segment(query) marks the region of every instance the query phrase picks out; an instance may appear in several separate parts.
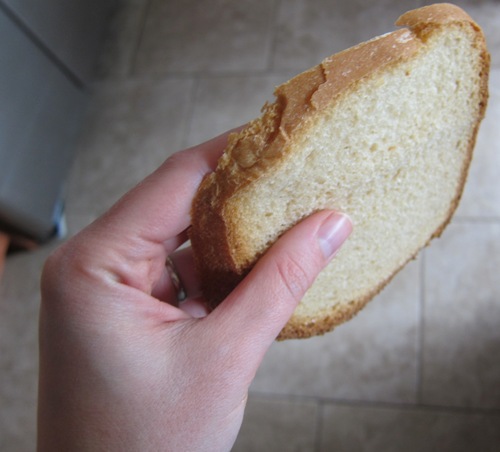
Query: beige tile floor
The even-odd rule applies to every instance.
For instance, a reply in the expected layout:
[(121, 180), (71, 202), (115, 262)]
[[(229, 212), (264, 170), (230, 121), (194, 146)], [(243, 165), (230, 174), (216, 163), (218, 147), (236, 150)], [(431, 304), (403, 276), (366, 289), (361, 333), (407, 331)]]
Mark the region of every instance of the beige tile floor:
[[(484, 28), (492, 55), (491, 96), (487, 116), (482, 126), (466, 190), (457, 215), (445, 234), (400, 273), (387, 289), (351, 322), (320, 338), (273, 344), (251, 388), (247, 413), (234, 451), (500, 451), (500, 126), (500, 1), (459, 1)], [(274, 0), (266, 1), (244, 0), (125, 0), (111, 22), (110, 31), (96, 82), (91, 86), (92, 100), (78, 147), (78, 154), (68, 185), (67, 217), (70, 235), (80, 230), (174, 151), (199, 142), (253, 118), (277, 84), (329, 54), (389, 30), (398, 14), (426, 2), (418, 0)], [(53, 243), (28, 254), (19, 254), (9, 257), (0, 290), (0, 451), (34, 451), (36, 401), (38, 281), (43, 260), (57, 244)]]

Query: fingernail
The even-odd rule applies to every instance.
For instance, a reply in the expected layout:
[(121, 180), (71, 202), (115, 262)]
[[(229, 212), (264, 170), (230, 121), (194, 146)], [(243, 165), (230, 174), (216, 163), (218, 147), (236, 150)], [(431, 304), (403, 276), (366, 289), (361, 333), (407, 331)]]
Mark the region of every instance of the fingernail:
[(317, 233), (317, 238), (321, 249), (326, 260), (328, 261), (333, 258), (342, 245), (352, 232), (352, 223), (347, 215), (336, 212), (334, 212), (324, 220)]

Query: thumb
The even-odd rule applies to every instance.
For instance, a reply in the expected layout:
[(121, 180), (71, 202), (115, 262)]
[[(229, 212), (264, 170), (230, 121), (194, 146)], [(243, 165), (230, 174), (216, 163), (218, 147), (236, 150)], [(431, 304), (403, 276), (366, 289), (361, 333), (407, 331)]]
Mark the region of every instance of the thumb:
[(287, 322), (297, 305), (322, 269), (328, 264), (352, 230), (352, 224), (347, 216), (334, 211), (321, 211), (305, 219), (282, 236), (266, 253), (247, 276), (227, 298), (207, 317), (216, 322), (217, 327), (242, 345), (247, 341), (254, 354), (259, 349), (262, 356)]

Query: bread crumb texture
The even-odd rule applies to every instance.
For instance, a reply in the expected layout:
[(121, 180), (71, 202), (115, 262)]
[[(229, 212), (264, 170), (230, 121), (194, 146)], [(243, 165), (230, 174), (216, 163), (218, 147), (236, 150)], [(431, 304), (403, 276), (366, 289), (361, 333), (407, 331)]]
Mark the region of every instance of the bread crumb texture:
[(396, 24), (408, 27), (374, 39), (326, 59), (318, 66), (298, 76), (276, 89), (276, 102), (265, 106), (262, 115), (239, 134), (232, 137), (215, 173), (204, 181), (193, 205), (192, 241), (206, 296), (216, 306), (278, 237), (306, 216), (321, 209), (333, 209), (348, 213), (354, 224), (354, 231), (332, 263), (320, 274), (281, 333), (280, 339), (306, 337), (324, 333), (355, 315), (425, 244), (441, 233), (457, 206), (465, 181), (478, 127), (486, 106), (489, 59), (481, 29), (460, 8), (451, 5), (439, 4), (412, 11), (402, 16)]

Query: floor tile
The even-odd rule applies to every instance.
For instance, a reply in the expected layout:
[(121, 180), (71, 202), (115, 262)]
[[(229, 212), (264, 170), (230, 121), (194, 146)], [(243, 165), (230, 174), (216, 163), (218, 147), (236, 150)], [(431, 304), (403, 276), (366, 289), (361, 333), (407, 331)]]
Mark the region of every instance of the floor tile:
[(274, 101), (273, 93), (276, 86), (284, 81), (283, 77), (274, 75), (266, 76), (253, 75), (255, 76), (234, 76), (201, 78), (196, 89), (195, 104), (190, 125), (187, 146), (195, 145), (232, 128), (239, 126), (259, 116), (265, 101)]
[(294, 0), (281, 2), (277, 22), (275, 50), (273, 60), (273, 69), (277, 70), (290, 69), (303, 70), (319, 63), (323, 58), (381, 34), (394, 30), (394, 23), (402, 13), (417, 6), (418, 0), (388, 0), (373, 2), (366, 0), (360, 0), (345, 2), (334, 2), (327, 0)]
[(498, 125), (500, 116), (500, 69), (493, 69), (490, 75), (490, 96), (485, 117), (480, 127), (474, 154), (462, 199), (456, 215), (460, 217), (500, 218), (500, 186), (499, 182), (500, 166), (500, 129)]
[(8, 257), (0, 288), (0, 446), (0, 450), (5, 451), (35, 450), (38, 358), (38, 313), (40, 297), (39, 290), (39, 280), (43, 263), (53, 247), (46, 247), (29, 253), (19, 253)]
[(154, 82), (128, 81), (113, 83), (105, 83), (98, 85), (90, 109), (86, 128), (81, 138), (78, 155), (73, 168), (68, 189), (67, 202), (68, 224), (75, 227), (76, 219), (92, 219), (101, 214), (129, 189), (155, 169), (172, 153), (180, 149), (185, 133), (193, 86), (191, 79), (168, 79)]
[(400, 409), (394, 408), (377, 408), (358, 406), (326, 405), (323, 411), (320, 452), (378, 452), (382, 451), (387, 452), (468, 452), (476, 450), (483, 452), (497, 451), (500, 440), (500, 415), (469, 414), (457, 412), (449, 413), (441, 411)]
[(194, 0), (153, 0), (151, 5), (135, 63), (135, 74), (158, 74), (170, 72), (191, 72), (195, 71), (228, 72), (262, 71), (267, 68), (271, 46), (271, 27), (275, 1), (257, 2), (250, 0), (241, 0), (237, 2), (230, 2), (223, 0), (209, 0), (201, 2)]
[(131, 73), (136, 50), (142, 31), (147, 11), (148, 0), (122, 0), (119, 4), (115, 12), (109, 21), (107, 33), (103, 48), (99, 60), (96, 72), (96, 77), (100, 79), (107, 78), (126, 78)]
[[(320, 62), (325, 57), (379, 35), (395, 29), (394, 23), (402, 13), (426, 4), (437, 3), (432, 1), (406, 0), (402, 1), (390, 0), (371, 2), (367, 0), (360, 0), (348, 2), (331, 2), (327, 0), (294, 0), (280, 3), (277, 24), (275, 50), (273, 56), (273, 69), (305, 69)], [(464, 8), (481, 26), (484, 30), (492, 57), (492, 65), (500, 68), (500, 10), (498, 2), (490, 0), (458, 0), (453, 2)]]
[(500, 408), (500, 318), (500, 288), (499, 279), (500, 257), (500, 223), (458, 223), (450, 225), (442, 238), (425, 252), (425, 292), (422, 401), (427, 404), (449, 406), (494, 408)]
[(318, 413), (318, 407), (316, 403), (290, 400), (268, 400), (250, 396), (242, 426), (232, 452), (273, 452), (280, 451), (309, 452), (314, 450), (314, 446)]
[(328, 398), (403, 402), (414, 402), (416, 397), (419, 306), (419, 261), (409, 264), (378, 297), (373, 300), (352, 320), (324, 336), (303, 340), (294, 340), (275, 343), (267, 354), (251, 389), (260, 393), (291, 394)]

